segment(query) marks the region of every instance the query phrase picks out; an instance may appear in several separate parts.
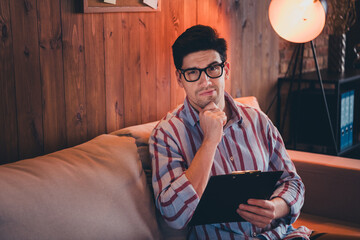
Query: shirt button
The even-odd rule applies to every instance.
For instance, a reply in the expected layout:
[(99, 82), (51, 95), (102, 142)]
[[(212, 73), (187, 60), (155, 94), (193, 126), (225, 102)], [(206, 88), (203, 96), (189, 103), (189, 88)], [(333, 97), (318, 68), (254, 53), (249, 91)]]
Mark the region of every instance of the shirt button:
[(234, 161), (234, 159), (232, 155), (230, 158), (231, 161)]

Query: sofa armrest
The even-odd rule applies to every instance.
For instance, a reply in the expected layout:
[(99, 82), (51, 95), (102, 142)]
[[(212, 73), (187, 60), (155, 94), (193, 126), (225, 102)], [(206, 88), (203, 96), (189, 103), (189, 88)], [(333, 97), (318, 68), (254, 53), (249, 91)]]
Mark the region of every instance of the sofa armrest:
[(302, 211), (308, 213), (324, 217), (347, 221), (358, 224), (360, 224), (360, 195), (360, 160), (319, 154), (291, 150), (287, 150), (296, 167), (297, 171), (303, 180), (306, 189), (304, 206)]

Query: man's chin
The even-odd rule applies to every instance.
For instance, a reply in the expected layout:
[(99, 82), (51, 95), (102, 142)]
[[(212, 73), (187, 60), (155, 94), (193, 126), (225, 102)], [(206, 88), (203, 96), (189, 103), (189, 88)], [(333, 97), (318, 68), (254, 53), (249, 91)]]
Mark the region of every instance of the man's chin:
[(215, 97), (212, 97), (204, 101), (202, 101), (197, 105), (202, 109), (206, 107), (206, 106), (212, 102), (214, 102), (217, 106), (219, 102)]

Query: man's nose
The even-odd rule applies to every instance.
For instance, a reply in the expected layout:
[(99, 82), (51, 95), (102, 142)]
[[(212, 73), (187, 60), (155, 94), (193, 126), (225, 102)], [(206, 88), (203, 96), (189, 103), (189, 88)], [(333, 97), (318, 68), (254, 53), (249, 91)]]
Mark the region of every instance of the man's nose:
[(206, 71), (202, 71), (200, 74), (200, 78), (199, 81), (200, 85), (202, 85), (207, 86), (211, 84), (211, 78), (209, 78), (205, 72)]

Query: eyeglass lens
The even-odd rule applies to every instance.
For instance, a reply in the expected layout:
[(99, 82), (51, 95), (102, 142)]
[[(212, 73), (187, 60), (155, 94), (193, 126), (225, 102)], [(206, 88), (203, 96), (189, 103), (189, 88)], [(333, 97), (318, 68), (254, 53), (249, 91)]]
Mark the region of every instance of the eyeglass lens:
[(217, 65), (212, 65), (204, 69), (199, 69), (193, 68), (195, 69), (189, 69), (184, 71), (184, 75), (187, 81), (196, 81), (199, 79), (202, 72), (203, 70), (209, 78), (217, 78), (221, 76), (223, 72), (223, 68), (222, 64), (215, 64)]

